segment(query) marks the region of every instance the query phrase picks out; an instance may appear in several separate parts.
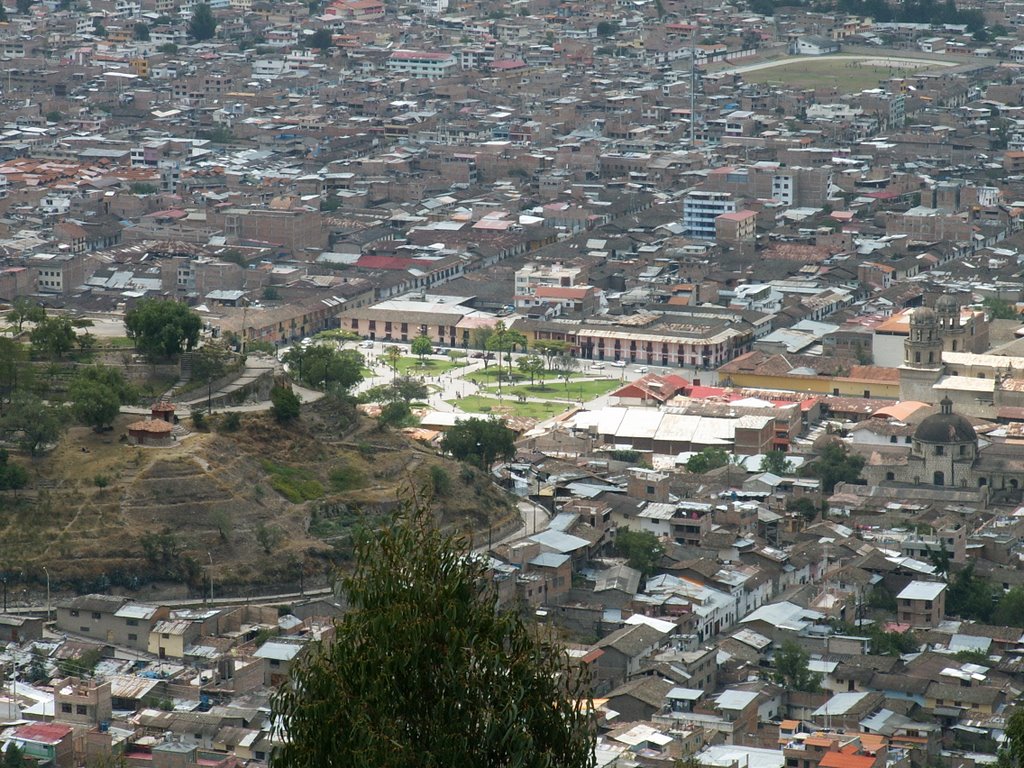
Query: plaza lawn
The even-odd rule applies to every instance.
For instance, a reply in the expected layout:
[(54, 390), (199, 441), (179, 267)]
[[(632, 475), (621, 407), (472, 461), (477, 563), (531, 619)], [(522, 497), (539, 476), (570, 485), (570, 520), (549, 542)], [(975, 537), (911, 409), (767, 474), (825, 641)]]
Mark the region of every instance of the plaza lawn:
[(135, 342), (133, 339), (125, 337), (101, 337), (97, 339), (96, 347), (117, 348), (127, 349), (134, 348)]
[(565, 410), (565, 405), (557, 402), (531, 402), (521, 403), (512, 398), (506, 398), (500, 401), (496, 398), (485, 397), (474, 395), (446, 402), (467, 413), (485, 413), (499, 415), (509, 415), (542, 420), (561, 413)]
[(923, 61), (918, 64), (897, 61), (887, 62), (881, 55), (878, 60), (859, 60), (853, 57), (843, 57), (820, 60), (801, 58), (785, 64), (742, 73), (743, 82), (782, 86), (792, 88), (833, 88), (839, 93), (853, 93), (875, 87), (892, 77), (899, 77), (934, 67), (934, 63)]
[(401, 375), (417, 376), (424, 375), (436, 376), (447, 372), (451, 370), (463, 367), (463, 363), (430, 358), (426, 358), (422, 366), (419, 357), (401, 357), (398, 362), (398, 368)]
[[(466, 376), (486, 385), (490, 383), (497, 384), (498, 376), (498, 369), (492, 360), (488, 369), (475, 370)], [(523, 373), (513, 363), (512, 380), (514, 387), (529, 382), (529, 376)], [(571, 379), (577, 379), (583, 377), (592, 377), (598, 372), (582, 370), (572, 373)], [(545, 372), (542, 377), (549, 380), (555, 380), (555, 375), (551, 372)], [(502, 363), (502, 370), (507, 378), (508, 373), (508, 364)], [(503, 384), (508, 385), (508, 381), (506, 377)], [(561, 379), (557, 380), (561, 385)]]
[[(503, 395), (510, 395), (514, 397), (520, 395), (530, 398), (537, 398), (549, 400), (589, 400), (607, 394), (622, 385), (616, 380), (602, 379), (600, 380), (582, 380), (570, 381), (568, 390), (563, 381), (548, 381), (541, 384), (532, 385), (519, 383), (511, 387), (505, 386), (502, 391)], [(489, 385), (485, 388), (488, 394), (497, 394), (497, 385)]]

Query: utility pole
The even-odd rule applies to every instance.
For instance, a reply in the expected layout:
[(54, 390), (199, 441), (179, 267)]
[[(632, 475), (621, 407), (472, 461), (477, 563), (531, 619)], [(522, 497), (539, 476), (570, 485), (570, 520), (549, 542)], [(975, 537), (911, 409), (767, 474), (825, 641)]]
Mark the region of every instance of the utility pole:
[(691, 58), (690, 83), (690, 148), (693, 149), (695, 145), (695, 128), (696, 116), (695, 111), (696, 97), (696, 84), (697, 82), (696, 69), (695, 38), (696, 28), (691, 31), (691, 39), (690, 54)]
[(46, 622), (48, 623), (50, 620), (50, 579), (48, 571), (46, 566), (44, 564), (43, 569), (46, 576)]

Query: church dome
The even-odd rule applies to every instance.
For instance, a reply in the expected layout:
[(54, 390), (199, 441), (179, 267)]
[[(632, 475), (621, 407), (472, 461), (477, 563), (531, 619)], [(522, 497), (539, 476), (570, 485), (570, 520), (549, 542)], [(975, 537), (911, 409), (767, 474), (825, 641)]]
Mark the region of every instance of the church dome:
[(968, 419), (961, 415), (953, 413), (951, 409), (951, 401), (945, 398), (942, 402), (942, 411), (925, 418), (918, 426), (914, 434), (913, 439), (920, 442), (940, 444), (949, 443), (968, 443), (977, 441), (976, 432)]
[(944, 294), (936, 300), (935, 307), (936, 312), (941, 313), (957, 313), (959, 310), (959, 305), (954, 296), (948, 294)]
[(911, 312), (910, 321), (910, 325), (921, 325), (934, 324), (937, 319), (936, 313), (931, 309), (927, 307), (918, 307)]

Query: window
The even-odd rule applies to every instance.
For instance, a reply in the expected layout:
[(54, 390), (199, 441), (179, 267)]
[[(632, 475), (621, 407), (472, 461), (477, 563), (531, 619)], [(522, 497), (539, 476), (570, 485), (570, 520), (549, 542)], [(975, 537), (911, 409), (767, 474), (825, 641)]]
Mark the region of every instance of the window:
[(134, 633), (129, 633), (126, 638), (130, 641), (137, 641), (138, 639), (138, 635)]
[(77, 610), (70, 610), (70, 616), (73, 617), (79, 617), (79, 611)]
[(271, 667), (279, 667), (280, 665), (280, 661), (275, 659), (270, 659), (269, 663)]
[(81, 715), (88, 715), (87, 705), (77, 704), (75, 710), (76, 708), (76, 714)]
[(91, 614), (91, 618), (94, 620), (100, 620), (102, 617), (100, 612), (95, 612), (94, 610)]
[(162, 633), (162, 638), (165, 639), (169, 639), (169, 633)]
[(80, 626), (80, 631), (84, 633), (89, 633), (90, 631), (90, 627), (86, 626)]
[(72, 705), (69, 703), (61, 703), (61, 712), (69, 714), (72, 712)]
[(967, 446), (965, 445), (960, 445), (959, 448), (959, 454), (962, 456), (966, 455), (967, 451)]
[(935, 448), (935, 455), (940, 456), (944, 455), (944, 446), (942, 445), (937, 445)]
[(126, 625), (129, 626), (138, 626), (138, 620), (134, 619), (127, 619), (126, 621)]
[(893, 435), (891, 436), (890, 437), (890, 443), (897, 443), (897, 436)]

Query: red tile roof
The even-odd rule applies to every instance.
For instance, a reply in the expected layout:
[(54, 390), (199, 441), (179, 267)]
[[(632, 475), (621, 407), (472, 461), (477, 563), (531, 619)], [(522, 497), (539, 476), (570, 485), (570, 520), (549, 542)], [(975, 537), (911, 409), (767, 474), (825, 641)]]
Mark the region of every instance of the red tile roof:
[(34, 723), (28, 725), (22, 726), (16, 729), (15, 734), (16, 738), (42, 743), (51, 744), (57, 744), (72, 732), (72, 728), (68, 726), (51, 723)]

